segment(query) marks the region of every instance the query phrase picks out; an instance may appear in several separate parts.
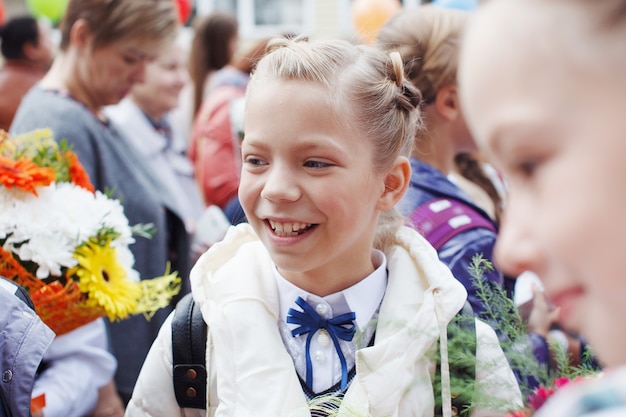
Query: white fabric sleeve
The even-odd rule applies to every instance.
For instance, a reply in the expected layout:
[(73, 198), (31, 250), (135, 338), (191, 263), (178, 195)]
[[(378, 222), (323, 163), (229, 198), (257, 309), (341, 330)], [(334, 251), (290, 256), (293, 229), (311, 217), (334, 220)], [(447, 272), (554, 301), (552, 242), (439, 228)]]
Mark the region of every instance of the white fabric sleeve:
[(43, 363), (47, 366), (37, 379), (33, 391), (33, 397), (45, 394), (46, 405), (43, 410), (44, 417), (82, 417), (88, 414), (95, 406), (98, 398), (98, 389), (109, 382), (113, 377), (117, 364), (116, 360), (107, 348), (108, 344), (105, 324), (103, 319), (97, 319), (66, 334), (56, 337), (44, 356)]
[(476, 407), (471, 417), (504, 416), (507, 412), (522, 408), (522, 395), (516, 378), (503, 352), (495, 332), (488, 324), (476, 319), (477, 346), (476, 351)]

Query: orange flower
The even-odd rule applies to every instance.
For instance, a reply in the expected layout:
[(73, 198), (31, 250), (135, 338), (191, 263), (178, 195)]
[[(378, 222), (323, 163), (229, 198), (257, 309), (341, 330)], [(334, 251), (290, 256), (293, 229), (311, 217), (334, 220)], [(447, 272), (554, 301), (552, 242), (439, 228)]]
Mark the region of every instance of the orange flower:
[(78, 186), (88, 190), (93, 193), (95, 189), (87, 173), (74, 152), (70, 151), (66, 151), (65, 156), (69, 164), (69, 169), (70, 181)]
[(0, 183), (8, 188), (16, 187), (32, 193), (37, 196), (36, 187), (41, 186), (46, 186), (55, 181), (55, 172), (50, 168), (40, 167), (28, 159), (20, 159), (16, 161), (0, 155)]

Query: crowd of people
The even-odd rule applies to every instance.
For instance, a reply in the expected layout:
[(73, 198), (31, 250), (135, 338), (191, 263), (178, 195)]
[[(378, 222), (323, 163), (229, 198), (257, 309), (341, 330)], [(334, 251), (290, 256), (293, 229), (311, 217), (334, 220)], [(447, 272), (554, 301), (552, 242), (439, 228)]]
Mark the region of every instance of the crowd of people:
[[(16, 135), (47, 127), (76, 153), (96, 189), (118, 198), (130, 223), (154, 225), (151, 238), (137, 238), (131, 248), (141, 280), (176, 270), (182, 280), (181, 292), (149, 320), (140, 315), (113, 322), (103, 317), (56, 338), (38, 318), (26, 293), (1, 277), (2, 319), (0, 417), (247, 416), (530, 416), (618, 416), (626, 412), (626, 389), (619, 322), (622, 309), (619, 252), (623, 228), (620, 187), (623, 79), (626, 9), (616, 0), (484, 0), (469, 11), (434, 4), (402, 9), (384, 24), (371, 44), (353, 39), (310, 39), (304, 34), (277, 34), (242, 47), (236, 17), (219, 11), (195, 18), (191, 40), (184, 35), (173, 0), (69, 0), (55, 43), (51, 24), (29, 16), (13, 17), (0, 26), (0, 128)], [(176, 304), (191, 297), (202, 318), (201, 365), (180, 376), (173, 365)], [(524, 372), (513, 357), (522, 351), (554, 380), (564, 362), (595, 377), (565, 388), (538, 410), (529, 410), (527, 396), (547, 380)], [(198, 380), (206, 390), (193, 410), (183, 403), (175, 379)], [(502, 329), (512, 324), (492, 311), (517, 306), (524, 335), (510, 344)], [(471, 269), (478, 256), (489, 265), (478, 278)], [(504, 295), (498, 301), (484, 295), (485, 287)], [(525, 288), (517, 284), (530, 276), (536, 281)], [(181, 395), (198, 395), (192, 387)], [(46, 398), (31, 410), (34, 399)]]

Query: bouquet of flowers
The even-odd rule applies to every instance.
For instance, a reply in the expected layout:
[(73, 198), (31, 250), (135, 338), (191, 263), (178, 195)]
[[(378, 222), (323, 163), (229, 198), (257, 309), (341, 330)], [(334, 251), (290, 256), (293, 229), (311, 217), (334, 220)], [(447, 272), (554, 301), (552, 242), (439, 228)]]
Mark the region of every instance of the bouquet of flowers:
[(147, 230), (143, 225), (130, 226), (119, 201), (108, 197), (94, 188), (76, 155), (65, 142), (56, 143), (50, 130), (43, 129), (12, 138), (6, 132), (0, 131), (0, 274), (27, 289), (39, 316), (58, 336), (105, 315), (112, 321), (126, 318), (132, 314), (144, 314), (148, 320), (159, 309), (167, 305), (172, 296), (179, 292), (181, 281), (177, 274), (166, 271), (164, 276), (140, 281), (138, 272), (133, 269), (134, 259), (129, 247), (134, 241), (134, 235)]

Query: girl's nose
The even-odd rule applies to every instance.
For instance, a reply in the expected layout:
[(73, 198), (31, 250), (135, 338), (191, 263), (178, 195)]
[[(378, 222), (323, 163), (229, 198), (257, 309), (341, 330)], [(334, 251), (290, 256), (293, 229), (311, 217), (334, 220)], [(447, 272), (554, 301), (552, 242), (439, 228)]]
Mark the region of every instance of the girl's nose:
[(509, 199), (505, 208), (498, 237), (497, 238), (494, 256), (494, 261), (498, 269), (508, 276), (515, 277), (528, 270), (537, 272), (541, 261), (541, 252), (538, 248), (536, 240), (533, 233), (533, 217), (529, 210), (516, 204), (514, 200)]
[(287, 167), (279, 163), (272, 165), (269, 171), (266, 175), (265, 182), (261, 194), (263, 198), (273, 202), (289, 202), (298, 200), (301, 196), (301, 192), (297, 182), (297, 177), (295, 173)]
[(135, 83), (143, 83), (145, 80), (146, 67), (148, 63), (147, 59), (142, 59), (137, 65), (137, 67), (133, 73), (132, 81)]
[(181, 68), (176, 71), (175, 84), (178, 88), (182, 89), (187, 84), (188, 80), (188, 74), (186, 68)]

